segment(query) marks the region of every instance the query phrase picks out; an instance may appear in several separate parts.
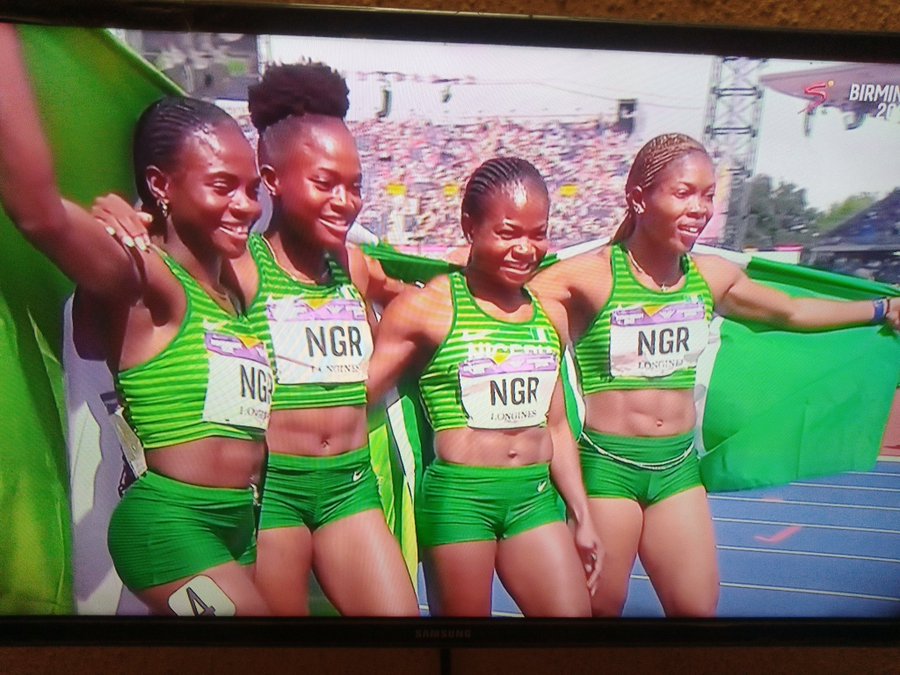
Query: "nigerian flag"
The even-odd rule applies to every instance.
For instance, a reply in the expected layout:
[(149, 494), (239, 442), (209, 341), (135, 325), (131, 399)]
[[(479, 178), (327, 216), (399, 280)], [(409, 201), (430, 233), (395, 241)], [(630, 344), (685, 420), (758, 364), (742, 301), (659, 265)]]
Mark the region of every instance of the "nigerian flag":
[[(887, 326), (864, 326), (811, 333), (791, 332), (717, 317), (713, 323), (711, 341), (699, 364), (695, 396), (698, 413), (698, 443), (703, 481), (709, 491), (727, 491), (786, 483), (795, 479), (852, 471), (866, 471), (874, 467), (900, 376), (900, 336)], [(795, 296), (855, 300), (896, 295), (897, 289), (888, 285), (743, 255), (736, 257), (751, 278)]]
[[(61, 365), (62, 313), (65, 298), (72, 292), (72, 284), (22, 238), (4, 214), (0, 213), (0, 339), (5, 356), (0, 363), (3, 417), (0, 426), (0, 503), (5, 525), (0, 544), (0, 613), (68, 613), (73, 611), (70, 518), (64, 428), (65, 411)], [(111, 191), (129, 195), (134, 187), (129, 163), (132, 132), (138, 114), (150, 102), (176, 89), (172, 85), (104, 31), (26, 26), (19, 28), (23, 49), (55, 159), (57, 176), (63, 195), (87, 205), (95, 196)]]
[[(731, 491), (786, 483), (797, 479), (849, 471), (869, 470), (874, 467), (900, 376), (900, 337), (886, 326), (865, 326), (811, 333), (786, 331), (715, 316), (710, 343), (700, 360), (695, 396), (698, 421), (696, 437), (704, 483), (709, 491)], [(699, 245), (696, 252), (720, 255), (740, 264), (752, 279), (796, 296), (854, 300), (896, 295), (898, 290), (888, 285)], [(366, 247), (368, 254), (380, 259), (388, 274), (409, 280), (423, 280), (453, 269), (449, 263), (403, 255), (384, 244)], [(570, 423), (577, 438), (583, 425), (583, 406), (578, 394), (573, 363), (568, 353), (563, 374)], [(401, 398), (404, 408), (392, 417), (392, 425), (405, 424), (396, 434), (422, 439), (422, 413), (417, 409), (414, 393)], [(602, 245), (605, 241), (593, 241), (560, 251), (544, 260), (544, 266)], [(416, 454), (427, 463), (430, 448)]]

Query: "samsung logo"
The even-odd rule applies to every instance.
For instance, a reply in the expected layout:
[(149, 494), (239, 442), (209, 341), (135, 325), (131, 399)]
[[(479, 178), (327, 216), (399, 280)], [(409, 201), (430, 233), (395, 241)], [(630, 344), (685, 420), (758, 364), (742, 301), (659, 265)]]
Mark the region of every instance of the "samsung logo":
[(472, 633), (471, 629), (465, 628), (424, 628), (415, 630), (415, 639), (422, 640), (452, 640), (463, 639), (467, 640), (472, 638)]

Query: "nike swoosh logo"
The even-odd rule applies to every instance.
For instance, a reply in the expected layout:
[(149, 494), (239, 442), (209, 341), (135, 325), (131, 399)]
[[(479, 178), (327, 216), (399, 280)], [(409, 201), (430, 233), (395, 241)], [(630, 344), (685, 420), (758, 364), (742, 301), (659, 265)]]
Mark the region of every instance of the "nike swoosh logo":
[(544, 492), (547, 487), (548, 483), (548, 481), (547, 480), (543, 480), (538, 484), (537, 489), (538, 493), (540, 493)]
[(473, 331), (463, 330), (461, 338), (464, 341), (475, 341), (484, 340), (490, 337), (494, 331), (490, 330), (481, 330)]
[(358, 470), (353, 473), (352, 478), (352, 482), (358, 482), (363, 476), (363, 472), (362, 470)]

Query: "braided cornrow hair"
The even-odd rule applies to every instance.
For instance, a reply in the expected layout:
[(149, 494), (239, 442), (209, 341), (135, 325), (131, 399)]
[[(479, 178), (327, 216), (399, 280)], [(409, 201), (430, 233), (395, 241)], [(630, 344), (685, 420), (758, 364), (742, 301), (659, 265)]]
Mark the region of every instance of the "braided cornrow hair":
[(146, 181), (146, 171), (149, 166), (155, 166), (166, 172), (172, 172), (176, 167), (179, 153), (186, 138), (195, 131), (208, 131), (222, 124), (238, 125), (235, 120), (222, 109), (206, 101), (185, 97), (166, 97), (155, 102), (144, 110), (137, 122), (133, 138), (133, 165), (137, 191), (145, 209), (153, 213), (156, 224), (163, 220), (163, 214)]
[[(645, 192), (649, 189), (660, 172), (670, 163), (690, 153), (697, 152), (709, 156), (703, 145), (687, 135), (679, 133), (669, 133), (652, 138), (638, 152), (633, 162), (626, 181), (625, 192), (627, 199), (634, 187), (641, 187)], [(634, 208), (629, 199), (627, 212), (610, 243), (618, 243), (628, 238), (635, 228), (635, 215)]]
[(480, 219), (484, 211), (487, 200), (495, 192), (529, 182), (541, 189), (545, 197), (549, 197), (544, 179), (536, 167), (526, 160), (516, 157), (491, 158), (479, 166), (470, 176), (465, 187), (461, 208), (462, 213), (476, 220)]
[(270, 155), (279, 148), (288, 147), (288, 142), (296, 131), (296, 127), (305, 115), (319, 115), (343, 120), (349, 108), (349, 90), (343, 77), (327, 65), (317, 62), (272, 65), (266, 70), (259, 83), (248, 88), (248, 105), (252, 122), (260, 136), (259, 150), (261, 155)]

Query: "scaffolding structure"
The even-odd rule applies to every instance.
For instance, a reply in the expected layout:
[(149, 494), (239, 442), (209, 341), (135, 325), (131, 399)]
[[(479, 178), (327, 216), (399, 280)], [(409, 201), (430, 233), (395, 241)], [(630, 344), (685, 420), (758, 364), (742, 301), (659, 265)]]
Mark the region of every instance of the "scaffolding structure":
[(762, 104), (763, 89), (759, 82), (759, 73), (766, 60), (740, 57), (718, 57), (715, 63), (711, 75), (704, 130), (704, 143), (717, 165), (727, 167), (731, 180), (731, 187), (722, 245), (733, 250), (742, 250), (747, 227), (749, 186), (749, 179), (753, 175), (758, 147), (758, 135)]

